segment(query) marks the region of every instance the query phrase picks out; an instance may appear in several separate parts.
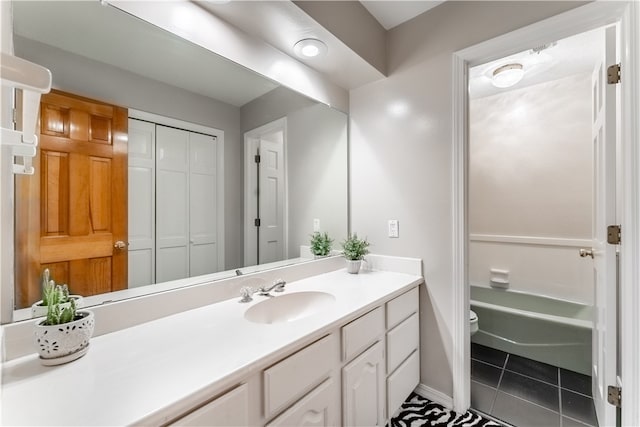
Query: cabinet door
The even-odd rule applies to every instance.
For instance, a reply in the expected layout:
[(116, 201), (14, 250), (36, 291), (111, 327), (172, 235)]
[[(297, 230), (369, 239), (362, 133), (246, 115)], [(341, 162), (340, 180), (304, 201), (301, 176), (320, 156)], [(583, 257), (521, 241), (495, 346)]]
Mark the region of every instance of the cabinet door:
[(243, 384), (234, 389), (173, 423), (172, 425), (181, 426), (247, 426), (249, 409), (248, 404), (248, 388), (246, 384)]
[(343, 368), (343, 417), (345, 426), (383, 426), (385, 422), (384, 408), (385, 404), (385, 367), (383, 346), (382, 342), (378, 342)]
[(333, 378), (330, 378), (309, 393), (302, 399), (265, 427), (282, 427), (286, 426), (307, 427), (326, 427), (339, 425), (338, 420), (337, 413), (339, 401), (336, 401), (336, 397), (339, 392), (337, 385)]

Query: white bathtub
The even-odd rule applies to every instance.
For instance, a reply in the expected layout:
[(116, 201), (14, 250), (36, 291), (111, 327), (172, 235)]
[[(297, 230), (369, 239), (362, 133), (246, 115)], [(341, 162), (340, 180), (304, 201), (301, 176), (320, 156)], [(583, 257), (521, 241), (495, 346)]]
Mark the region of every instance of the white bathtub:
[(470, 286), (471, 308), (478, 316), (479, 331), (471, 338), (473, 342), (591, 376), (592, 320), (592, 307), (572, 302), (506, 290)]

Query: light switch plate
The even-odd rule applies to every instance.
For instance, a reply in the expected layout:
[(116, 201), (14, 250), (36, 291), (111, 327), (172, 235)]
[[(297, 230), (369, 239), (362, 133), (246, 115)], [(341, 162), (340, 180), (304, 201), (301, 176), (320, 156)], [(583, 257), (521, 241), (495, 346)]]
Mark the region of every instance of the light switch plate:
[(320, 230), (320, 220), (317, 218), (316, 217), (313, 221), (313, 231), (315, 232), (319, 232)]
[(399, 224), (398, 220), (389, 220), (388, 223), (388, 237), (393, 238), (398, 238), (399, 236)]

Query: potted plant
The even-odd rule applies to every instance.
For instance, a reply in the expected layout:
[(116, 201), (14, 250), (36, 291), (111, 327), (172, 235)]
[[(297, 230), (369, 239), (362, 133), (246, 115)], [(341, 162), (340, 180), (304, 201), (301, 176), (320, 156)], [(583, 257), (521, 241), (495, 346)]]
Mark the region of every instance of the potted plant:
[(347, 261), (347, 271), (352, 274), (356, 274), (360, 271), (361, 263), (365, 255), (369, 253), (368, 248), (370, 244), (366, 239), (359, 239), (356, 233), (348, 235), (347, 239), (343, 243), (342, 241), (343, 254)]
[[(49, 269), (44, 269), (42, 276), (42, 291), (43, 299), (33, 304), (31, 308), (32, 313), (32, 317), (39, 317), (46, 316), (50, 302), (47, 296), (48, 294), (46, 290), (49, 287), (56, 286), (54, 281), (50, 277), (50, 273)], [(70, 295), (66, 284), (62, 286), (61, 284), (63, 292), (60, 298), (59, 304), (63, 306), (69, 306), (71, 300), (74, 300), (76, 308), (79, 308), (83, 306), (83, 298), (79, 295)]]
[(93, 312), (87, 310), (77, 311), (75, 300), (71, 299), (63, 303), (66, 291), (65, 286), (56, 285), (51, 281), (44, 289), (43, 296), (48, 302), (46, 319), (36, 322), (34, 332), (35, 343), (43, 365), (56, 365), (69, 362), (82, 356), (87, 352), (90, 339), (93, 333), (95, 321)]
[(333, 240), (329, 236), (327, 232), (322, 233), (318, 232), (314, 232), (311, 236), (310, 245), (310, 250), (312, 254), (316, 257), (324, 257), (328, 256), (331, 251)]

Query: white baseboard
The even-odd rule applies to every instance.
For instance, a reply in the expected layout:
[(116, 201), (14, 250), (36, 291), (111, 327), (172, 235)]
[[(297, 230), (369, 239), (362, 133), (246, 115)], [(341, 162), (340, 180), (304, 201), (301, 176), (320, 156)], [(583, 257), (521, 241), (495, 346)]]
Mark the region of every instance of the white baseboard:
[(414, 392), (423, 397), (429, 400), (444, 406), (448, 409), (452, 410), (453, 406), (453, 398), (443, 393), (425, 385), (420, 383), (416, 388)]

